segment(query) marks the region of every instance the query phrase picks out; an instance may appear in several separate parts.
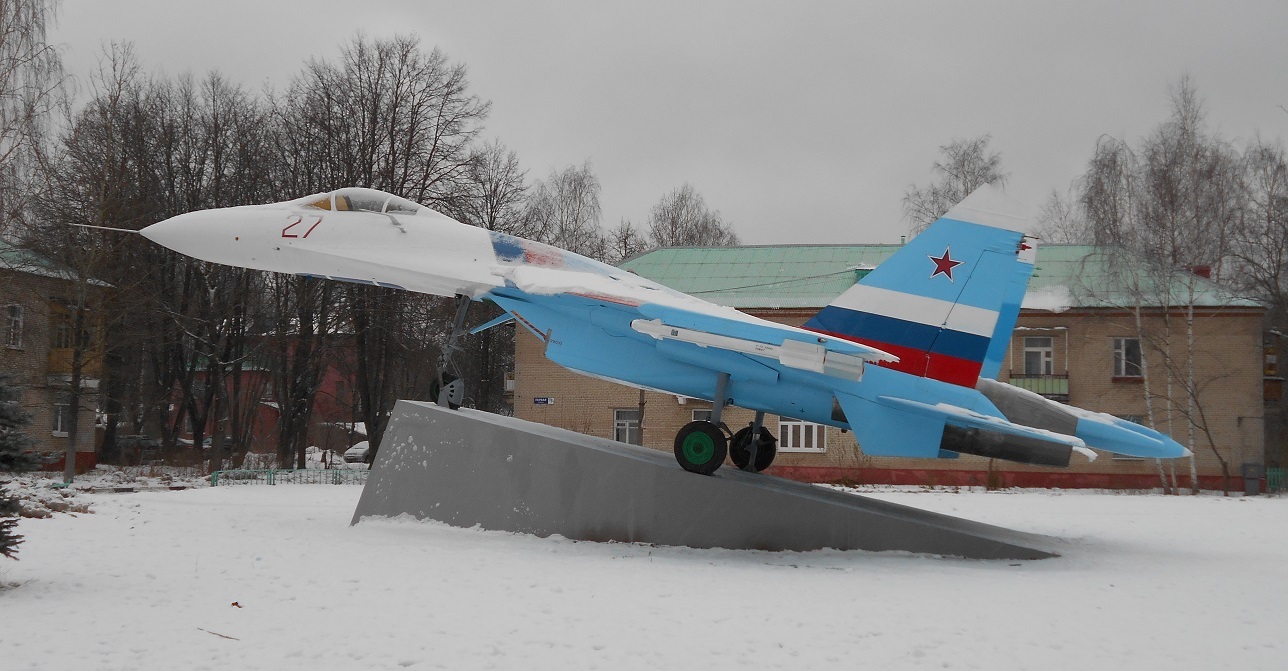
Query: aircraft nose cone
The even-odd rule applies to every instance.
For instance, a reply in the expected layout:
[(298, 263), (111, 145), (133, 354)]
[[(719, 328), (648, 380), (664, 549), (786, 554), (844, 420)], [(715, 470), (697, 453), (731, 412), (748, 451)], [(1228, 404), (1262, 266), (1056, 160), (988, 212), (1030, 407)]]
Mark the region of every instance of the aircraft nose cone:
[(225, 213), (223, 217), (220, 210), (205, 210), (181, 214), (146, 227), (139, 232), (146, 238), (173, 251), (207, 261), (229, 263), (228, 252), (238, 238), (237, 226), (232, 224)]

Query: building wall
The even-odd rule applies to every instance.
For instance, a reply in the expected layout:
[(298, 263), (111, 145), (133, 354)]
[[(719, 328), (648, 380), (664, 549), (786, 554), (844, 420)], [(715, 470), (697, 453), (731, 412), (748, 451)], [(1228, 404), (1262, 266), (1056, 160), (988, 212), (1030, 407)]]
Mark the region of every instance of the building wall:
[[(6, 318), (0, 325), (0, 369), (8, 372), (22, 389), (20, 403), (34, 418), (25, 431), (35, 440), (34, 450), (52, 459), (64, 455), (69, 439), (65, 433), (55, 431), (55, 405), (68, 389), (65, 377), (70, 371), (67, 350), (53, 349), (53, 303), (56, 298), (67, 295), (67, 281), (33, 274), (0, 269), (0, 315)], [(91, 377), (84, 381), (79, 412), (76, 446), (78, 467), (92, 467), (95, 453), (94, 436), (94, 422), (98, 380)], [(7, 309), (8, 305), (20, 305), (23, 312), (21, 345), (11, 346), (7, 340)], [(87, 373), (96, 374), (96, 363), (91, 361)]]
[[(1147, 488), (1160, 485), (1159, 467), (1156, 461), (1121, 459), (1104, 453), (1093, 463), (1076, 454), (1069, 469), (1052, 469), (963, 455), (956, 459), (932, 460), (864, 456), (852, 433), (827, 426), (823, 453), (779, 453), (771, 472), (812, 481), (882, 482), (910, 484)], [(1259, 461), (1262, 454), (1262, 360), (1259, 310), (1199, 312), (1195, 322), (1195, 378), (1199, 392), (1199, 407), (1211, 432), (1194, 431), (1194, 453), (1202, 486), (1220, 488), (1223, 458), (1237, 478), (1242, 461)], [(1113, 374), (1113, 338), (1137, 336), (1136, 325), (1129, 314), (1090, 311), (1055, 313), (1025, 311), (1021, 316), (1000, 378), (1008, 380), (1012, 369), (1022, 373), (1024, 336), (1052, 335), (1054, 374), (1068, 373), (1069, 403), (1083, 408), (1118, 415), (1148, 417), (1144, 380), (1115, 378)], [(519, 417), (606, 438), (614, 438), (614, 409), (637, 410), (641, 396), (638, 390), (574, 373), (545, 359), (540, 341), (520, 328), (516, 336), (515, 414)], [(1171, 317), (1171, 358), (1164, 357), (1161, 348), (1150, 343), (1156, 334), (1160, 345), (1166, 322), (1157, 316), (1145, 319), (1145, 351), (1155, 426), (1189, 445), (1184, 380), (1189, 377), (1184, 314)], [(693, 410), (710, 409), (711, 403), (646, 391), (642, 444), (670, 452), (677, 429), (693, 418)], [(748, 311), (777, 322), (801, 325), (813, 310)], [(734, 430), (752, 421), (752, 412), (733, 408), (725, 413), (725, 422)], [(1181, 483), (1188, 483), (1188, 460), (1171, 463)], [(777, 417), (767, 417), (766, 426), (778, 432)], [(1174, 372), (1169, 396), (1166, 371)]]

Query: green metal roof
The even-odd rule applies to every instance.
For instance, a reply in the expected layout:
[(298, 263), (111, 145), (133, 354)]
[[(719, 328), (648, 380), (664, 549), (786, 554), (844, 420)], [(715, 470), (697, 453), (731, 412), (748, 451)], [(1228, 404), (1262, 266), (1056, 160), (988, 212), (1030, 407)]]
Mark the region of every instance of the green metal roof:
[[(0, 238), (0, 270), (10, 270), (40, 276), (70, 281), (75, 281), (78, 277), (73, 271), (53, 260), (38, 253), (18, 246), (10, 242)], [(112, 286), (105, 282), (92, 278), (88, 281), (91, 286), (107, 287)]]
[[(656, 249), (624, 261), (621, 267), (680, 291), (720, 304), (737, 308), (821, 308), (901, 247), (895, 244), (874, 245), (796, 245), (728, 247), (676, 247)], [(1154, 287), (1172, 281), (1171, 305), (1187, 305), (1190, 287), (1194, 286), (1196, 306), (1260, 307), (1256, 302), (1234, 297), (1212, 282), (1186, 273), (1173, 273), (1171, 278), (1156, 279), (1088, 245), (1040, 245), (1026, 305), (1040, 309), (1079, 307), (1115, 307), (1135, 304), (1131, 297), (1138, 293), (1146, 297), (1146, 304), (1162, 304)]]
[(789, 245), (785, 246), (705, 247), (681, 247), (661, 248), (625, 261), (621, 267), (675, 289), (718, 304), (743, 308), (755, 307), (768, 308), (821, 307), (843, 292), (871, 269), (899, 249), (898, 245)]
[(0, 239), (0, 268), (44, 276), (65, 279), (69, 279), (69, 273), (53, 261), (43, 256), (29, 250), (21, 248), (3, 239)]

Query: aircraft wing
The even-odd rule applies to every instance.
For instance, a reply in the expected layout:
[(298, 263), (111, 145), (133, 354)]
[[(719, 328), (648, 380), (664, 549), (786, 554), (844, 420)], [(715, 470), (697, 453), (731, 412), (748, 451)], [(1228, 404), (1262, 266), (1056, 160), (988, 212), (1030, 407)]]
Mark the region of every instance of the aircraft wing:
[(929, 418), (937, 419), (942, 418), (946, 424), (967, 428), (979, 429), (1066, 445), (1086, 455), (1091, 459), (1095, 460), (1095, 453), (1087, 449), (1084, 441), (1078, 437), (1015, 424), (1003, 418), (983, 414), (961, 407), (943, 403), (933, 405), (917, 401), (889, 396), (879, 396), (877, 400)]
[[(493, 271), (511, 286), (531, 295), (570, 296), (613, 304), (640, 317), (629, 321), (629, 329), (658, 341), (659, 349), (673, 358), (686, 359), (683, 343), (739, 354), (756, 356), (776, 360), (785, 366), (852, 380), (860, 379), (864, 361), (898, 361), (897, 357), (882, 350), (791, 326), (768, 321), (678, 292), (641, 277), (621, 271), (605, 275), (575, 270), (522, 267), (503, 267)], [(761, 369), (759, 365), (744, 359), (755, 370)], [(502, 298), (503, 308), (510, 303)]]

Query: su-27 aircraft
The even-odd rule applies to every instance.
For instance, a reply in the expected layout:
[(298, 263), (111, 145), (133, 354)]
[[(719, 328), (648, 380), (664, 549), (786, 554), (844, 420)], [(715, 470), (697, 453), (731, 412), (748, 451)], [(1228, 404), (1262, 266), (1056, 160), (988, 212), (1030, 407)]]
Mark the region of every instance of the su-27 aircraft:
[[(470, 226), (400, 197), (371, 189), (347, 188), (281, 203), (192, 211), (144, 228), (141, 235), (177, 252), (220, 264), (457, 297), (456, 323), (439, 366), (438, 404), (456, 406), (463, 395), (458, 381), (443, 385), (471, 301), (491, 301), (508, 313), (473, 332), (514, 320), (544, 343), (547, 358), (577, 372), (641, 388), (713, 401), (711, 419), (687, 424), (675, 436), (674, 453), (683, 469), (703, 474), (715, 473), (728, 455), (738, 468), (761, 471), (773, 462), (777, 442), (762, 423), (766, 413), (853, 430), (865, 455), (955, 459), (961, 453), (1055, 467), (1067, 467), (1074, 450), (1094, 459), (1092, 448), (1135, 457), (1173, 458), (1190, 452), (1164, 434), (1125, 420), (1060, 404), (996, 380), (1034, 267), (1035, 244), (998, 205), (1000, 196), (987, 186), (967, 198), (799, 328), (764, 320), (678, 292), (632, 273), (548, 245)], [(734, 433), (720, 420), (726, 405), (754, 410), (755, 421)]]

